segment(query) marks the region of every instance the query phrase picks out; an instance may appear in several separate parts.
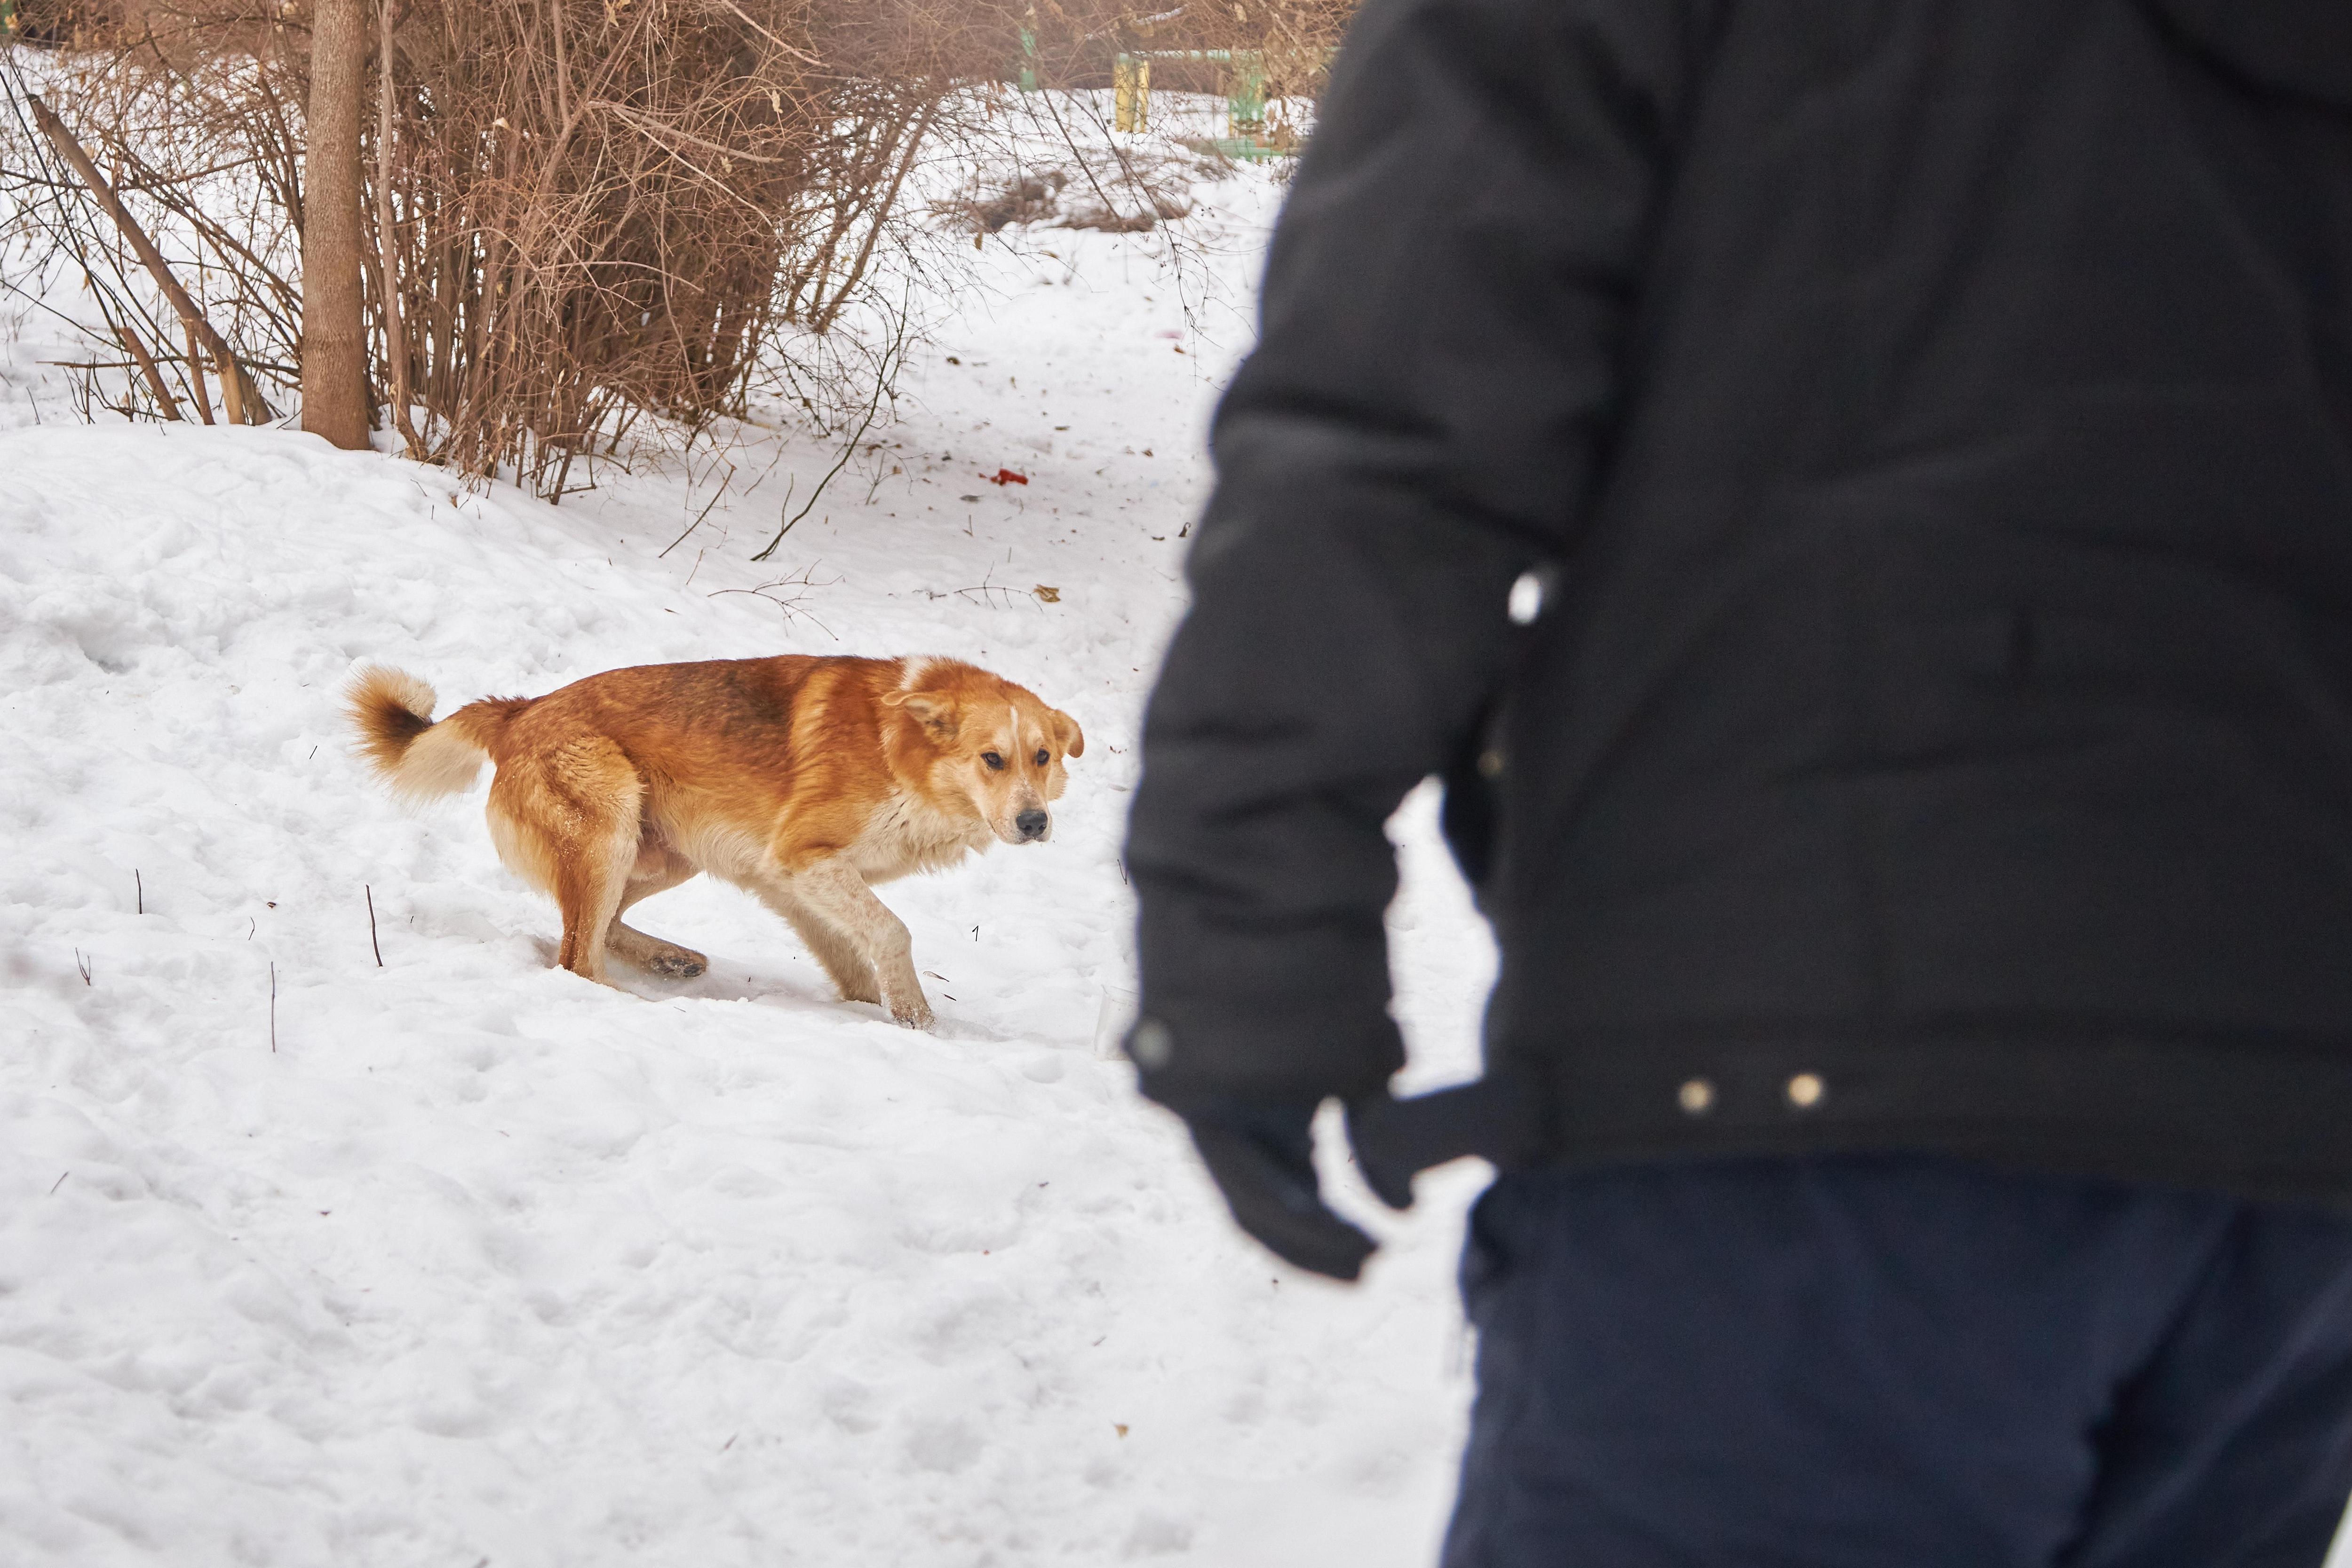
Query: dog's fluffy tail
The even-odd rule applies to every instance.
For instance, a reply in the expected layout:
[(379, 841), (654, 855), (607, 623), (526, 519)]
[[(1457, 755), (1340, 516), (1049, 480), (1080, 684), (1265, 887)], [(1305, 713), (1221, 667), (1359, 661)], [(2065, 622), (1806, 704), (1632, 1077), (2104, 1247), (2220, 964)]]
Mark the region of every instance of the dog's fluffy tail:
[(436, 724), (431, 716), (437, 697), (430, 686), (411, 674), (376, 665), (360, 672), (347, 690), (347, 710), (358, 735), (361, 751), (396, 795), (416, 801), (466, 790), (473, 785), (484, 758), (496, 755), (497, 744), (509, 721), (530, 704), (528, 699), (489, 698), (467, 705)]

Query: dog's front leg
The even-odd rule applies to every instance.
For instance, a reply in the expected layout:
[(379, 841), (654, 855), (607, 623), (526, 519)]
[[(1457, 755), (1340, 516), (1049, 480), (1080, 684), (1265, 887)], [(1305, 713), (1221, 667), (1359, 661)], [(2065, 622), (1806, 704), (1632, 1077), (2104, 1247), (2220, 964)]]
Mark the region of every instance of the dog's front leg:
[(911, 939), (904, 923), (884, 905), (853, 866), (839, 859), (826, 859), (783, 878), (793, 897), (801, 906), (844, 936), (869, 962), (884, 1005), (896, 1021), (911, 1028), (928, 1028), (934, 1018), (923, 993), (911, 956)]

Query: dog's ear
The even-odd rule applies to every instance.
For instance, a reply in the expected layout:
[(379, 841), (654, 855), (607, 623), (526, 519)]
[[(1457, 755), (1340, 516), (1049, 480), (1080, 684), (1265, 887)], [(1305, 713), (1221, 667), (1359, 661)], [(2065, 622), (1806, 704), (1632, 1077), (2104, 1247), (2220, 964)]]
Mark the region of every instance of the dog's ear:
[(954, 697), (937, 693), (893, 691), (882, 694), (881, 702), (886, 706), (900, 709), (918, 720), (934, 741), (940, 744), (952, 742), (958, 730), (958, 705)]
[(1071, 758), (1082, 757), (1085, 748), (1083, 730), (1076, 721), (1065, 712), (1055, 710), (1049, 716), (1066, 755)]

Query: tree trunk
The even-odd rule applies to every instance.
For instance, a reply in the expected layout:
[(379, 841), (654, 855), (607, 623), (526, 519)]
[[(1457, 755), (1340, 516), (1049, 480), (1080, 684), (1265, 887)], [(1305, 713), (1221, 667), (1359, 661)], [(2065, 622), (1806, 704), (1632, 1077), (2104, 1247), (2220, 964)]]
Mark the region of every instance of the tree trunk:
[(370, 26), (369, 0), (319, 0), (315, 15), (308, 118), (301, 246), (302, 289), (302, 427), (345, 449), (366, 449), (370, 427), (363, 301), (362, 174), (360, 139)]

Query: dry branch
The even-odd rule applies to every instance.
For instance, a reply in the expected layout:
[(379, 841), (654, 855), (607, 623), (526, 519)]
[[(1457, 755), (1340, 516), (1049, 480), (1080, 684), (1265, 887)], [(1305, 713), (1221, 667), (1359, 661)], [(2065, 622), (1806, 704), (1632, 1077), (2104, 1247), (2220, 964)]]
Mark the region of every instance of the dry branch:
[(154, 360), (134, 329), (127, 324), (116, 328), (119, 339), (133, 357), (163, 417), (172, 421), (179, 421), (182, 417)]
[(236, 416), (236, 393), (245, 392), (247, 407), (266, 418), (268, 407), (230, 349), (187, 293), (144, 230), (124, 208), (115, 192), (76, 138), (36, 92), (24, 95), (37, 124), (88, 189), (102, 211), (111, 219), (194, 338), (213, 353), (224, 371), (224, 396), (231, 402), (233, 420)]

